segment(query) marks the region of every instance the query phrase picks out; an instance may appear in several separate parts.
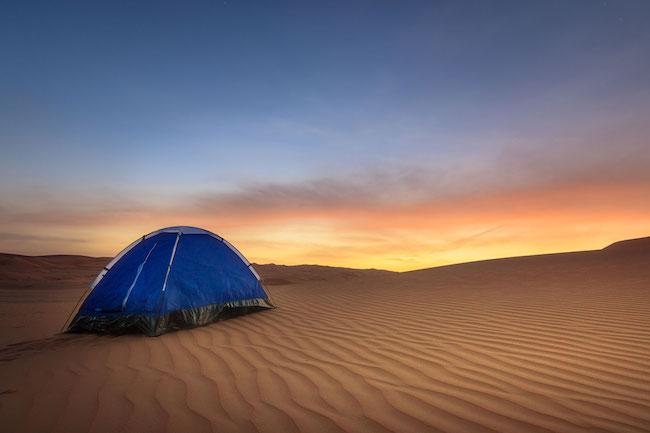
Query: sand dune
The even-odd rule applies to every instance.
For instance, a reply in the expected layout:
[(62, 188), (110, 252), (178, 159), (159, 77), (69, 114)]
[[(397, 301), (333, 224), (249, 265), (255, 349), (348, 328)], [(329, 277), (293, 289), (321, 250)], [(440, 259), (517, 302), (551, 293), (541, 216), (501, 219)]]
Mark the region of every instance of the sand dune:
[(163, 432), (635, 432), (650, 431), (650, 238), (614, 244), (605, 250), (485, 261), (402, 273), (342, 269), (314, 266), (257, 266), (279, 308), (157, 338), (134, 336), (55, 335), (79, 294), (107, 260), (76, 257), (41, 257), (0, 256), (0, 426), (6, 432)]

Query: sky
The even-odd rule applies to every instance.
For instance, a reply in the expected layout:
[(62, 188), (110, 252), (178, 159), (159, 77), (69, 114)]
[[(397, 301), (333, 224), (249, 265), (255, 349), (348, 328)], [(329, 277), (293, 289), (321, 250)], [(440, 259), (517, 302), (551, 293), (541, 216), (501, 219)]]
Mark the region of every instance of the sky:
[(619, 239), (650, 236), (650, 2), (646, 1), (270, 1), (222, 1), (87, 1), (5, 2), (0, 7), (0, 251), (32, 255), (65, 254), (112, 256), (141, 235), (172, 224), (201, 226), (225, 237), (255, 263), (312, 264), (404, 270), (499, 257), (600, 248)]

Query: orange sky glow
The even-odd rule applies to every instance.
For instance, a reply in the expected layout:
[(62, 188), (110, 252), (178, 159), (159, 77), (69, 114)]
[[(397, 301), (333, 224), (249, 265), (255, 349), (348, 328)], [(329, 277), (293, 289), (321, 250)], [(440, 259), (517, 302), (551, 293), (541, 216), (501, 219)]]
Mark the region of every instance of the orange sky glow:
[(35, 255), (58, 254), (113, 256), (139, 236), (170, 225), (199, 226), (225, 237), (256, 263), (307, 264), (406, 270), (492, 258), (601, 248), (621, 239), (650, 236), (650, 35), (646, 2), (512, 2), (497, 6), (482, 1), (471, 9), (457, 2), (423, 2), (405, 7), (400, 3), (310, 6), (303, 2), (284, 6), (262, 7), (218, 2), (205, 10), (196, 7), (129, 5), (129, 10), (105, 1), (102, 6), (33, 8), (15, 1), (2, 27), (5, 58), (0, 96), (0, 252)]
[(28, 254), (83, 254), (97, 256), (113, 256), (137, 237), (161, 227), (180, 224), (204, 227), (229, 239), (252, 261), (259, 263), (314, 264), (363, 268), (377, 268), (401, 271), (492, 258), (601, 248), (618, 240), (650, 235), (650, 190), (647, 185), (624, 183), (577, 184), (565, 183), (492, 192), (486, 192), (397, 204), (383, 203), (314, 203), (259, 207), (225, 206), (223, 210), (187, 205), (124, 209), (115, 211), (75, 211), (68, 209), (46, 212), (34, 210), (14, 219), (8, 226), (17, 236), (3, 240), (3, 250)]

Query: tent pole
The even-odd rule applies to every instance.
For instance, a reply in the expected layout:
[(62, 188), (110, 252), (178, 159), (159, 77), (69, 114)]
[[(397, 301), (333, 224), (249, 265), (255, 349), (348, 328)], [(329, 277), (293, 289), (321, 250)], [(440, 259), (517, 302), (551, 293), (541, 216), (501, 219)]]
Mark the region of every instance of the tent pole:
[(182, 233), (178, 232), (173, 248), (172, 252), (166, 273), (163, 285), (161, 291), (159, 303), (154, 330), (154, 333), (157, 334), (160, 321), (160, 317), (162, 307), (164, 303), (164, 299), (166, 291), (166, 288), (170, 272), (174, 259), (177, 249), (178, 244)]

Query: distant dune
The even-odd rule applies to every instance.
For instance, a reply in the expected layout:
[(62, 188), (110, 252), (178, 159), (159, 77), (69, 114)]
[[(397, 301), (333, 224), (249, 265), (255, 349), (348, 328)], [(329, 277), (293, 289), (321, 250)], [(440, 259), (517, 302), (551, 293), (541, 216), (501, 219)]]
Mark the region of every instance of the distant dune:
[(401, 273), (312, 266), (256, 265), (278, 308), (156, 338), (137, 336), (108, 337), (57, 334), (81, 293), (109, 259), (68, 256), (27, 257), (0, 253), (0, 430), (10, 432), (303, 432), (650, 432), (650, 238), (621, 241), (601, 250), (490, 260)]

